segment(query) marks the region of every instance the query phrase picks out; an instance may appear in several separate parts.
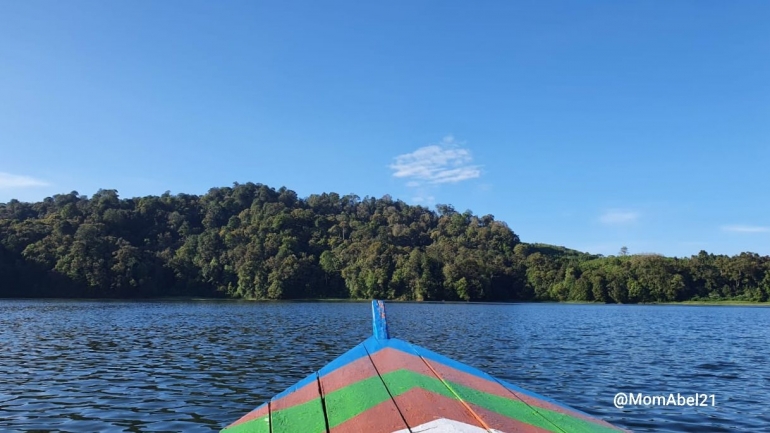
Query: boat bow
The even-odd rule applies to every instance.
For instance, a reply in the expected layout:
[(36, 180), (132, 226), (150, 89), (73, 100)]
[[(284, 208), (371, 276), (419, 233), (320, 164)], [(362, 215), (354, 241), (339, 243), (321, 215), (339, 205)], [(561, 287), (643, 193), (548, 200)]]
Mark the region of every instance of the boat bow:
[(384, 302), (372, 301), (374, 335), (224, 429), (223, 433), (403, 433), (413, 432), (458, 433), (495, 432), (499, 433), (530, 432), (590, 433), (624, 431), (608, 423), (550, 399), (495, 378), (479, 370), (429, 350), (389, 336)]

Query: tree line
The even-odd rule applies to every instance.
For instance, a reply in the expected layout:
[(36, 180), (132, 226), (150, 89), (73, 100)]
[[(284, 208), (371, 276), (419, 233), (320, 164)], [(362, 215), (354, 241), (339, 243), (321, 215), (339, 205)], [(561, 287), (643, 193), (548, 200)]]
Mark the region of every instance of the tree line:
[(738, 300), (766, 302), (770, 294), (770, 257), (751, 253), (729, 256), (710, 254), (704, 251), (689, 258), (672, 258), (655, 255), (625, 255), (605, 257), (549, 245), (523, 243), (507, 225), (490, 215), (478, 216), (469, 211), (459, 212), (449, 205), (439, 205), (433, 210), (392, 199), (322, 193), (299, 199), (295, 191), (252, 183), (236, 184), (232, 187), (214, 188), (204, 195), (172, 194), (121, 199), (116, 190), (100, 190), (90, 198), (75, 192), (52, 196), (34, 204), (13, 200), (0, 206), (0, 297), (60, 297), (121, 298), (187, 296), (271, 299), (326, 298), (483, 301), (520, 300), (638, 303), (695, 300)]

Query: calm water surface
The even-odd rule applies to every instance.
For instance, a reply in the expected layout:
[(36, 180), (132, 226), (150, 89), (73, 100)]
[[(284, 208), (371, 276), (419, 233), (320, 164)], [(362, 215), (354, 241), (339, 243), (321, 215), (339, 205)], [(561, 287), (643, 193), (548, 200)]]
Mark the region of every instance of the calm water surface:
[[(369, 303), (137, 302), (29, 301), (0, 301), (0, 431), (125, 432), (215, 432), (371, 335)], [(490, 305), (388, 304), (391, 335), (429, 348), (636, 432), (699, 432), (770, 431), (770, 309), (743, 307), (550, 305)], [(613, 396), (618, 392), (716, 394), (716, 407), (629, 407), (623, 410), (613, 407)]]

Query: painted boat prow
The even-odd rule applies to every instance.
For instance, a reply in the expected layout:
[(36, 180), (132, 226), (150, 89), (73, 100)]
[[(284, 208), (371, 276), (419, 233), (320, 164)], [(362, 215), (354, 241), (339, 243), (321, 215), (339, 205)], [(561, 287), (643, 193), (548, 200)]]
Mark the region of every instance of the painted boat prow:
[(497, 379), (477, 369), (403, 340), (390, 338), (384, 302), (375, 300), (372, 305), (374, 335), (222, 430), (226, 433), (403, 433), (423, 431), (434, 433), (509, 433), (528, 432), (589, 433), (626, 431), (597, 418), (535, 393)]

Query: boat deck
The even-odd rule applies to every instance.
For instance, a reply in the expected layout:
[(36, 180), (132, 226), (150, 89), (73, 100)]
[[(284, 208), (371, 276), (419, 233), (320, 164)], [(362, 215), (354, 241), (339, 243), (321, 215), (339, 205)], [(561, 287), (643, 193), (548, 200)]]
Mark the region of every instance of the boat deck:
[(386, 322), (377, 323), (375, 310), (374, 335), (318, 371), (288, 389), (224, 429), (223, 433), (315, 433), (332, 432), (368, 433), (449, 432), (461, 433), (490, 432), (576, 432), (611, 432), (624, 431), (603, 421), (554, 401), (494, 378), (476, 369), (402, 340), (389, 338)]

